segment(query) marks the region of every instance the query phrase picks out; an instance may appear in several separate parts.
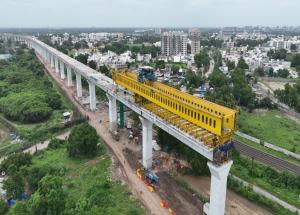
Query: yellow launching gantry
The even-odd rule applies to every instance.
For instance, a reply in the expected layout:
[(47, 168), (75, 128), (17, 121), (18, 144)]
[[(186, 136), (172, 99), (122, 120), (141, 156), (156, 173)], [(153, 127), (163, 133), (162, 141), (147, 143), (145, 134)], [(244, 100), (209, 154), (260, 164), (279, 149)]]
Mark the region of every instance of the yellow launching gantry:
[(228, 143), (236, 129), (236, 119), (237, 111), (196, 97), (155, 81), (148, 78), (143, 78), (139, 72), (139, 74), (126, 70), (115, 70), (112, 75), (115, 82), (127, 90), (133, 92), (135, 96), (135, 101), (144, 107), (175, 126), (199, 140), (209, 147), (215, 148)]

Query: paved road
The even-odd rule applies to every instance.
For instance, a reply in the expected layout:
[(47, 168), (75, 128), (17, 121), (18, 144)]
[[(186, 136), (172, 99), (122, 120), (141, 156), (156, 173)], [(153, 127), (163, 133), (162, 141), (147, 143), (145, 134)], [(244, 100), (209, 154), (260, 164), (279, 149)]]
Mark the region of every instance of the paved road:
[(289, 162), (285, 160), (275, 157), (271, 155), (258, 150), (251, 147), (245, 144), (239, 143), (241, 142), (234, 141), (236, 147), (240, 152), (242, 154), (252, 158), (253, 156), (254, 160), (255, 160), (267, 165), (275, 168), (282, 171), (287, 170), (288, 170), (296, 174), (296, 175), (300, 175), (300, 166), (297, 165)]

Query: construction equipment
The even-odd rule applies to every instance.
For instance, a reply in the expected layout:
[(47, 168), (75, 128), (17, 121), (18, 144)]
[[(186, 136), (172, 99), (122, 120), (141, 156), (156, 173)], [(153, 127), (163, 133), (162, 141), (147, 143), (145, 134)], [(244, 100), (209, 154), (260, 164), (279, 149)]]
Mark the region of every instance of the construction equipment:
[(145, 178), (151, 181), (151, 183), (158, 183), (159, 182), (159, 178), (158, 177), (155, 173), (150, 170), (147, 170), (146, 175), (145, 173)]
[(134, 93), (135, 101), (137, 103), (141, 106), (149, 110), (169, 123), (208, 146), (208, 147), (215, 148), (219, 146), (229, 144), (232, 136), (236, 130), (236, 120), (238, 111), (233, 109), (228, 108), (203, 99), (198, 98), (187, 93), (182, 92), (176, 89), (156, 81), (153, 77), (154, 71), (140, 69), (138, 74), (132, 71), (124, 70), (115, 70), (112, 74), (113, 80), (120, 86), (127, 91)]

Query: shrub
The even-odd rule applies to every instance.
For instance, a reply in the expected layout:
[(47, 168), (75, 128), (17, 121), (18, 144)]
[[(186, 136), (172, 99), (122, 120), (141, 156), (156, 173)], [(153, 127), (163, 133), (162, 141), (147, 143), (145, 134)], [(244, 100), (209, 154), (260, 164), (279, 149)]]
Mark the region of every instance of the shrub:
[(83, 123), (74, 127), (71, 131), (68, 141), (67, 149), (69, 156), (73, 157), (80, 156), (92, 156), (96, 155), (97, 151), (98, 135), (97, 136), (96, 130), (87, 123)]

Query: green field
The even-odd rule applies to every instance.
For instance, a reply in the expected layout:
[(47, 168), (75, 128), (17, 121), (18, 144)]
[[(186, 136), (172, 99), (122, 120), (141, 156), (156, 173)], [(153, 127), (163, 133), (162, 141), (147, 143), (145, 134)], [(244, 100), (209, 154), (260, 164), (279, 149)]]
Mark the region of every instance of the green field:
[(96, 205), (91, 208), (86, 208), (84, 214), (92, 214), (100, 211), (104, 214), (125, 215), (133, 215), (144, 214), (144, 212), (140, 205), (133, 197), (126, 187), (119, 182), (111, 181), (110, 170), (111, 160), (105, 152), (104, 145), (98, 154), (95, 158), (91, 159), (86, 158), (82, 159), (77, 158), (73, 159), (69, 157), (65, 147), (57, 149), (43, 151), (40, 155), (34, 156), (33, 165), (39, 167), (49, 166), (57, 169), (61, 169), (64, 173), (62, 177), (63, 181), (63, 187), (67, 194), (67, 202), (76, 202), (78, 203), (86, 201), (85, 198), (88, 199), (87, 192), (96, 186), (100, 185), (109, 181), (110, 187), (108, 190), (96, 190), (94, 191), (104, 196), (98, 198), (108, 198), (110, 199), (107, 205)]
[(271, 111), (264, 113), (250, 113), (242, 111), (238, 118), (238, 125), (240, 131), (253, 136), (262, 140), (273, 144), (291, 151), (295, 152), (299, 154), (300, 152), (300, 125), (293, 121), (288, 119), (282, 114), (278, 111)]

